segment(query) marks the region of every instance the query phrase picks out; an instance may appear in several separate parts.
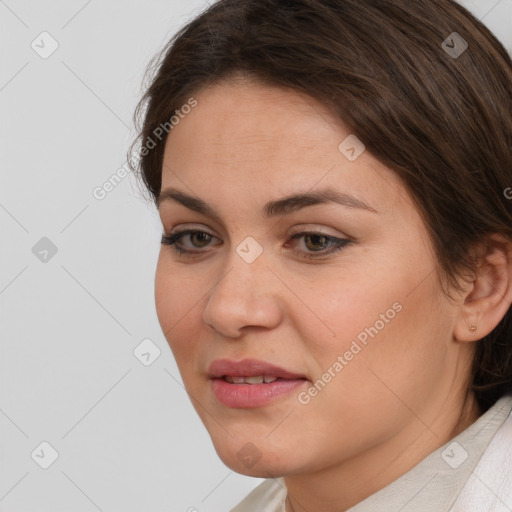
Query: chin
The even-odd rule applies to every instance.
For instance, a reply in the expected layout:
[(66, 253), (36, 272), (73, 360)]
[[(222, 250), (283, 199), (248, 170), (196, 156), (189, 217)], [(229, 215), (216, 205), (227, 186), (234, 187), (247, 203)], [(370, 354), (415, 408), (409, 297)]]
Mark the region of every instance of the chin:
[(275, 447), (262, 446), (252, 442), (248, 439), (236, 439), (234, 438), (231, 443), (214, 443), (215, 449), (219, 457), (226, 466), (236, 472), (248, 476), (262, 478), (275, 478), (280, 477), (289, 472), (293, 463), (290, 459), (290, 455), (282, 451), (276, 451)]

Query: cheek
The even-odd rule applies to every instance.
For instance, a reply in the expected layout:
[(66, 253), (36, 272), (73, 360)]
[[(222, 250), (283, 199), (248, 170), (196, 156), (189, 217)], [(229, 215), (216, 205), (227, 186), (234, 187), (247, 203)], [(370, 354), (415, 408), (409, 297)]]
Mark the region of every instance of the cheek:
[(172, 327), (173, 321), (179, 313), (180, 306), (177, 295), (174, 291), (178, 283), (175, 280), (171, 279), (168, 267), (163, 261), (162, 255), (160, 253), (155, 276), (155, 304), (158, 319), (163, 332), (167, 338), (167, 334)]
[(428, 383), (442, 371), (447, 329), (439, 322), (428, 321), (433, 316), (439, 316), (439, 305), (434, 301), (437, 291), (433, 278), (427, 279), (411, 293), (420, 280), (418, 271), (407, 270), (397, 271), (391, 268), (362, 272), (352, 272), (345, 278), (327, 278), (317, 279), (314, 288), (311, 282), (307, 287), (307, 304), (310, 308), (290, 302), (287, 314), (298, 328), (305, 351), (312, 356), (311, 367), (314, 378), (329, 381), (330, 393), (322, 391), (323, 397), (319, 402), (328, 399), (351, 407), (355, 404), (373, 402), (377, 408), (381, 400), (393, 397), (386, 384), (404, 397), (416, 400), (415, 393), (422, 394), (428, 387)]
[[(313, 329), (313, 319), (308, 324), (303, 317), (302, 325), (310, 340), (309, 351), (314, 355), (316, 372), (314, 379), (318, 393), (311, 402), (311, 409), (316, 408), (323, 411), (323, 421), (326, 429), (336, 429), (337, 418), (346, 417), (347, 410), (354, 414), (362, 431), (364, 425), (369, 427), (379, 421), (391, 431), (401, 421), (405, 421), (410, 413), (404, 403), (415, 409), (420, 406), (443, 380), (443, 374), (445, 370), (448, 326), (440, 321), (431, 321), (441, 315), (441, 307), (435, 300), (437, 289), (434, 279), (427, 279), (412, 293), (408, 275), (395, 275), (387, 282), (371, 288), (366, 288), (363, 283), (347, 282), (343, 292), (331, 288), (330, 292), (318, 296), (314, 304), (324, 314), (322, 318), (336, 336), (331, 335), (325, 327), (320, 330)], [(341, 430), (350, 429), (350, 425), (344, 425)], [(329, 290), (326, 284), (323, 291)]]
[(307, 351), (312, 353), (322, 367), (330, 366), (337, 356), (349, 350), (353, 341), (358, 340), (362, 346), (373, 336), (381, 339), (391, 324), (396, 322), (401, 313), (401, 301), (404, 295), (399, 275), (388, 283), (379, 283), (376, 276), (389, 275), (389, 271), (378, 271), (375, 266), (373, 271), (353, 271), (349, 272), (345, 269), (335, 269), (323, 275), (317, 274), (307, 280), (289, 276), (288, 281), (294, 290), (301, 290), (300, 301), (292, 299), (287, 301), (288, 309), (286, 313), (296, 326), (300, 326), (300, 333), (304, 335), (304, 343), (308, 344)]
[(195, 323), (189, 320), (197, 315), (202, 303), (201, 299), (204, 294), (204, 290), (189, 271), (185, 272), (181, 269), (177, 269), (176, 265), (168, 263), (168, 258), (161, 253), (158, 262), (155, 277), (155, 303), (157, 315), (162, 331), (179, 364), (182, 356), (180, 349), (185, 341), (190, 350), (193, 345), (193, 340), (198, 339), (194, 332)]

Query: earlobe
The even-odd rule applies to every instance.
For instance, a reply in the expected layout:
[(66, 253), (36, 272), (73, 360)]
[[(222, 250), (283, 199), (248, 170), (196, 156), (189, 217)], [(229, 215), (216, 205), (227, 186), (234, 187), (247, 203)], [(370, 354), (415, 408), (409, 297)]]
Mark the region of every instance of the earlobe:
[(512, 304), (512, 242), (501, 235), (491, 235), (486, 240), (481, 254), (476, 264), (476, 274), (462, 298), (463, 302), (460, 307), (460, 313), (454, 329), (454, 338), (461, 342), (471, 342), (480, 340), (494, 330), (506, 314)]
[(483, 333), (483, 325), (479, 318), (479, 312), (477, 308), (478, 306), (473, 302), (469, 304), (466, 298), (466, 302), (461, 307), (460, 314), (455, 326), (454, 335), (455, 339), (461, 342), (473, 342), (482, 339), (486, 334)]
[(469, 331), (474, 334), (476, 332), (477, 328), (477, 326), (472, 324), (470, 324), (469, 327)]

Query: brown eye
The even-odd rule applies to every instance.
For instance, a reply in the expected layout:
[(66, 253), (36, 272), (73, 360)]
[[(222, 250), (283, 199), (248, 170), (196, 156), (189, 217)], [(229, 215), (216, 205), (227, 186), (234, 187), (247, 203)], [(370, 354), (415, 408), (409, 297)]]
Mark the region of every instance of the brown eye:
[[(210, 245), (221, 245), (223, 242), (216, 237), (206, 232), (197, 230), (185, 230), (173, 234), (169, 236), (163, 235), (161, 242), (166, 245), (172, 246), (177, 253), (180, 254), (188, 253), (192, 255), (194, 253), (198, 254), (206, 252), (199, 249), (210, 247)], [(212, 243), (215, 239), (217, 243)]]
[(196, 247), (200, 248), (208, 245), (212, 238), (212, 236), (207, 233), (197, 231), (199, 232), (190, 233), (190, 242), (191, 240), (193, 246)]
[(344, 239), (325, 234), (318, 232), (300, 232), (291, 236), (291, 239), (296, 242), (294, 252), (306, 258), (310, 258), (327, 256), (340, 250), (351, 243), (351, 239)]
[(304, 238), (305, 243), (306, 247), (310, 250), (315, 251), (321, 250), (326, 248), (326, 244), (331, 241), (325, 236), (320, 234), (307, 234)]

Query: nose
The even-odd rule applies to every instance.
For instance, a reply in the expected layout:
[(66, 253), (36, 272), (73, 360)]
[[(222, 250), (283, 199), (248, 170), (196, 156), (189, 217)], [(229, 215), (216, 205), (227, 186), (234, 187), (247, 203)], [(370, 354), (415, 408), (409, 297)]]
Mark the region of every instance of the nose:
[(245, 261), (234, 251), (222, 275), (211, 290), (203, 312), (203, 321), (224, 337), (235, 338), (242, 336), (245, 331), (252, 327), (265, 328), (269, 329), (274, 328), (282, 321), (282, 306), (279, 295), (279, 282), (271, 272), (263, 255), (250, 264)]

